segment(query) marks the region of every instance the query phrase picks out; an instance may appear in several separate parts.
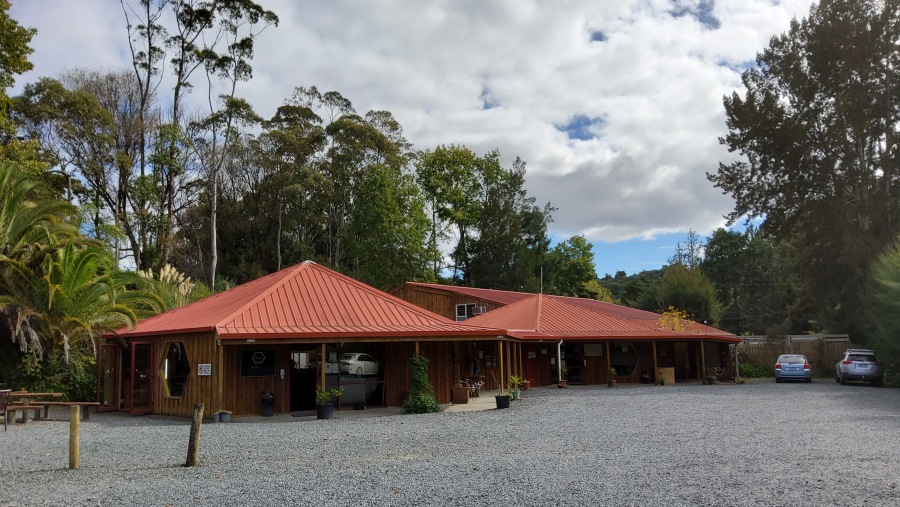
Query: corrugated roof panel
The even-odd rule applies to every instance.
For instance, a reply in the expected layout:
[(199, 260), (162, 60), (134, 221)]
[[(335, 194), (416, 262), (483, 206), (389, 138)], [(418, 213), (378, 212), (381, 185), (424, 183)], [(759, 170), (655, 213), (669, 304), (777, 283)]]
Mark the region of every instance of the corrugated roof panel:
[(216, 330), (222, 338), (262, 337), (289, 338), (340, 336), (397, 336), (401, 337), (424, 336), (492, 336), (506, 333), (502, 330), (457, 323), (394, 297), (315, 263), (304, 262), (181, 308), (164, 313), (140, 323), (132, 330), (122, 330), (120, 334), (126, 336), (142, 336), (197, 331)]
[(535, 296), (531, 293), (477, 288), (415, 282), (408, 282), (408, 285), (443, 290), (469, 296), (476, 298), (494, 302), (505, 305), (511, 304)]

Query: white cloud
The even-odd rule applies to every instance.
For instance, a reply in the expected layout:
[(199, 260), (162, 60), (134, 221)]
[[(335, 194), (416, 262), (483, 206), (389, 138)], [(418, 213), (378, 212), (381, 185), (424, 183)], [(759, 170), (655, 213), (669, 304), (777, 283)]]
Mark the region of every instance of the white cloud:
[[(499, 147), (506, 163), (519, 156), (528, 162), (528, 189), (541, 202), (551, 201), (559, 209), (551, 228), (558, 235), (585, 234), (593, 241), (617, 241), (691, 229), (704, 232), (720, 225), (733, 204), (707, 181), (704, 174), (731, 157), (716, 141), (725, 131), (722, 96), (740, 88), (739, 69), (753, 60), (771, 36), (786, 31), (790, 17), (807, 15), (810, 0), (773, 2), (738, 0), (716, 1), (709, 12), (720, 24), (714, 31), (690, 15), (672, 17), (672, 10), (698, 7), (698, 1), (638, 0), (627, 2), (566, 1), (562, 2), (469, 0), (464, 2), (356, 1), (303, 2), (257, 0), (280, 16), (281, 26), (264, 31), (257, 44), (253, 80), (240, 91), (264, 117), (272, 114), (296, 86), (316, 86), (322, 91), (335, 90), (351, 100), (357, 110), (386, 109), (394, 114), (417, 149), (429, 149), (439, 144), (464, 144), (480, 153)], [(33, 42), (35, 71), (19, 79), (20, 84), (73, 67), (126, 67), (129, 61), (123, 15), (116, 1), (19, 0), (14, 3), (11, 16), (40, 31)], [(579, 115), (603, 120), (591, 127), (594, 139), (573, 141), (557, 128)], [(486, 90), (496, 106), (482, 111)], [(595, 32), (603, 33), (603, 42), (590, 40)]]

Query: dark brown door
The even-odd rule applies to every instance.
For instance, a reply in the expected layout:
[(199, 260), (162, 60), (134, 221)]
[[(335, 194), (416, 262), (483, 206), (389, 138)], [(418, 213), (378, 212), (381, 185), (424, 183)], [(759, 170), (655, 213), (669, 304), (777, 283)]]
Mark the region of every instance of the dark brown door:
[(131, 363), (132, 367), (131, 372), (131, 407), (130, 412), (136, 414), (152, 412), (153, 387), (152, 348), (151, 342), (133, 342), (132, 345)]
[(119, 345), (115, 343), (104, 343), (101, 347), (98, 364), (98, 395), (97, 399), (101, 404), (97, 408), (98, 412), (118, 410), (121, 390), (120, 375), (121, 349)]

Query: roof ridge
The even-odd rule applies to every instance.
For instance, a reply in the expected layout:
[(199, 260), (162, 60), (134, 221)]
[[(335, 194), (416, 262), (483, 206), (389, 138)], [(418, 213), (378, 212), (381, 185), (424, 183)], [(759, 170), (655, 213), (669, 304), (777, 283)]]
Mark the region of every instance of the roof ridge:
[(308, 260), (269, 274), (256, 280), (259, 280), (283, 271), (289, 271), (289, 273), (283, 276), (278, 282), (271, 285), (262, 291), (249, 301), (212, 326), (217, 330), (225, 323), (232, 321), (251, 307), (272, 293), (283, 285), (298, 272), (308, 266), (317, 264)]
[(456, 322), (441, 315), (406, 301), (351, 277), (336, 270), (312, 263), (315, 266), (339, 276), (345, 279), (362, 290), (370, 294), (380, 297), (385, 297), (422, 317), (426, 317), (432, 319), (436, 318), (439, 322), (448, 323), (465, 326), (474, 329), (493, 329), (503, 331), (502, 329), (492, 327), (467, 325), (463, 323)]
[(420, 286), (429, 287), (436, 287), (452, 289), (469, 289), (483, 291), (488, 291), (517, 294), (530, 295), (537, 295), (537, 293), (521, 291), (513, 291), (501, 289), (496, 289), (455, 285), (443, 284), (437, 284), (425, 282), (407, 282), (407, 283)]

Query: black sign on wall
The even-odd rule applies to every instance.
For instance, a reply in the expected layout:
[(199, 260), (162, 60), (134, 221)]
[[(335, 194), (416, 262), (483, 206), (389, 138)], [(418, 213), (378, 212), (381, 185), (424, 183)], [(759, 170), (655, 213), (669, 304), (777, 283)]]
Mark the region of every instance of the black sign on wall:
[(276, 372), (276, 356), (274, 350), (247, 350), (242, 351), (241, 370), (241, 376), (248, 377), (274, 376)]

